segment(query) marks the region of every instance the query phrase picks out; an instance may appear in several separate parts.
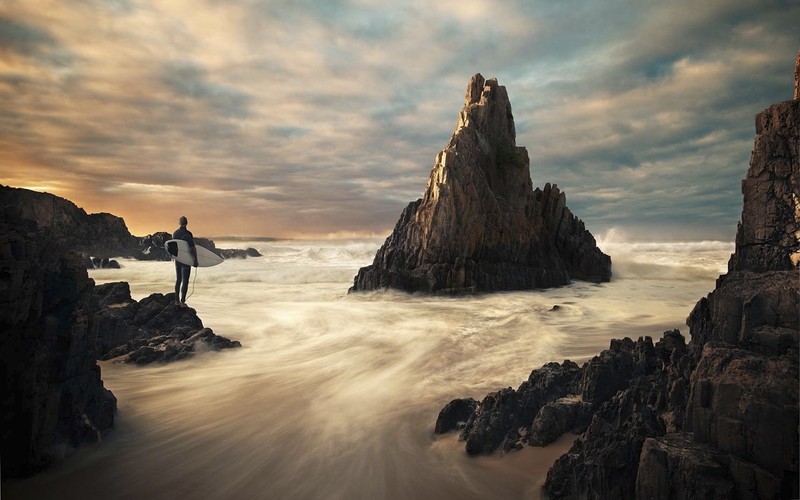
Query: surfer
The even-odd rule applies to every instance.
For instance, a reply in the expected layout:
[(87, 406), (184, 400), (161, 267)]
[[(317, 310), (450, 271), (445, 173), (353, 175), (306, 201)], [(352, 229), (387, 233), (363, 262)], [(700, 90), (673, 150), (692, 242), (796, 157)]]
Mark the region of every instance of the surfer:
[[(176, 301), (180, 306), (185, 304), (191, 270), (191, 266), (181, 263), (175, 260), (176, 274), (175, 293)], [(194, 267), (198, 266), (197, 254), (192, 233), (186, 228), (188, 221), (185, 216), (181, 216), (179, 220), (180, 227), (173, 233), (173, 238), (186, 241), (190, 247), (190, 251), (194, 261)], [(179, 291), (180, 293), (180, 301), (179, 298)]]

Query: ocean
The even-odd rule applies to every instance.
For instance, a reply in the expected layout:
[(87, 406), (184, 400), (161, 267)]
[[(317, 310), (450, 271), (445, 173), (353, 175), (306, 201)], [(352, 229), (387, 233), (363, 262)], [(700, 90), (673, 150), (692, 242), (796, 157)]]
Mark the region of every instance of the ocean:
[[(548, 469), (575, 437), (565, 436), (553, 445), (500, 455), (468, 457), (456, 434), (435, 437), (432, 430), (439, 410), (454, 397), (482, 398), (488, 392), (518, 385), (545, 362), (569, 359), (582, 364), (607, 346), (612, 338), (650, 336), (657, 340), (665, 330), (678, 328), (688, 336), (684, 322), (695, 303), (712, 290), (734, 248), (733, 243), (715, 241), (658, 243), (630, 241), (611, 231), (597, 242), (612, 257), (614, 278), (607, 284), (575, 283), (562, 288), (461, 297), (434, 297), (390, 291), (347, 295), (358, 268), (370, 264), (383, 239), (336, 239), (257, 242), (217, 241), (219, 248), (256, 247), (264, 257), (232, 260), (193, 273), (188, 303), (215, 333), (241, 341), (242, 349), (203, 353), (187, 361), (142, 367), (101, 361), (102, 378), (119, 400), (115, 428), (98, 444), (68, 451), (69, 459), (35, 477), (3, 483), (3, 499), (361, 499), (492, 499), (537, 498)], [(89, 270), (95, 282), (129, 281), (134, 299), (174, 289), (174, 268), (171, 263), (121, 260), (122, 269)]]

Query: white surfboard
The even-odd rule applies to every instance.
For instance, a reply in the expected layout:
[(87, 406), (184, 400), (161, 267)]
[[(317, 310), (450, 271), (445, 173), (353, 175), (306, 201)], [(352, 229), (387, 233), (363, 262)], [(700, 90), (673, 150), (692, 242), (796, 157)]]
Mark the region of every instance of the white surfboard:
[[(193, 259), (188, 242), (178, 239), (172, 239), (165, 242), (164, 247), (173, 259), (181, 263), (192, 266), (194, 264)], [(224, 259), (211, 251), (199, 245), (195, 245), (198, 263), (198, 267), (210, 267), (222, 263)]]

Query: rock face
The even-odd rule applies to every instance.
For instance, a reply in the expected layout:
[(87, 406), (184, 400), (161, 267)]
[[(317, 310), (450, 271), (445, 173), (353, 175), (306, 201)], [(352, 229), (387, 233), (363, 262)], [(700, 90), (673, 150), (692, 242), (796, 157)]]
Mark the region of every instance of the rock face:
[(101, 329), (97, 341), (100, 358), (104, 360), (118, 358), (125, 362), (140, 364), (175, 361), (193, 356), (198, 352), (241, 347), (240, 343), (215, 334), (210, 328), (205, 328), (193, 308), (176, 305), (174, 294), (153, 294), (137, 302), (131, 298), (128, 282), (115, 282), (95, 287), (94, 292), (100, 307), (96, 317)]
[(0, 213), (0, 349), (1, 356), (0, 381), (3, 396), (2, 455), (2, 478), (31, 474), (53, 462), (81, 443), (100, 439), (101, 433), (113, 425), (117, 402), (112, 393), (104, 388), (96, 360), (95, 346), (99, 325), (93, 316), (99, 305), (92, 292), (93, 282), (88, 277), (81, 257), (67, 251), (47, 227), (39, 229), (35, 222), (23, 217), (24, 211), (17, 206), (7, 206)]
[(464, 107), (459, 116), (457, 127), (447, 146), (438, 154), (423, 197), (405, 208), (394, 230), (377, 253), (372, 265), (361, 269), (355, 278), (351, 291), (373, 290), (388, 287), (409, 291), (448, 293), (539, 288), (566, 285), (572, 279), (608, 281), (611, 275), (611, 259), (598, 249), (592, 236), (566, 206), (565, 195), (555, 186), (548, 184), (542, 189), (533, 190), (530, 176), (528, 152), (525, 147), (517, 147), (514, 120), (506, 89), (494, 79), (486, 80), (478, 73), (469, 82)]
[(101, 258), (108, 257), (135, 257), (138, 250), (138, 239), (130, 234), (123, 219), (107, 213), (87, 214), (84, 210), (68, 200), (46, 193), (41, 193), (24, 189), (0, 186), (0, 206), (15, 206), (20, 208), (22, 217), (35, 221), (40, 228), (48, 230), (53, 237), (61, 242), (63, 246), (70, 250), (76, 250), (89, 256)]
[[(611, 348), (578, 369), (573, 382), (552, 385), (559, 390), (544, 391), (552, 377), (537, 376), (536, 386), (553, 401), (542, 405), (527, 397), (531, 379), (515, 391), (508, 389), (488, 395), (467, 418), (461, 434), (469, 453), (512, 449), (524, 443), (537, 445), (564, 431), (579, 428), (585, 417), (589, 422), (583, 433), (550, 470), (543, 491), (547, 498), (687, 499), (692, 498), (798, 498), (799, 415), (798, 344), (800, 337), (800, 281), (797, 274), (800, 249), (800, 100), (774, 105), (756, 116), (756, 140), (747, 177), (742, 183), (743, 210), (727, 275), (720, 276), (715, 290), (697, 303), (687, 320), (692, 341), (687, 345), (678, 331), (667, 332), (655, 346), (649, 339), (612, 341)], [(558, 372), (556, 363), (531, 373)]]

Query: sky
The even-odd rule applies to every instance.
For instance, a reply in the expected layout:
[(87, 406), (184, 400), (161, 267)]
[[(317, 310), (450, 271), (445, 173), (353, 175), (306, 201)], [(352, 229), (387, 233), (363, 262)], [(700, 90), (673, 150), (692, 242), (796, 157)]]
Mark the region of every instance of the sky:
[(646, 240), (732, 240), (741, 211), (741, 179), (745, 176), (753, 143), (755, 113), (792, 97), (794, 63), (800, 44), (800, 0), (679, 0), (533, 1), (472, 0), (406, 1), (366, 0), (0, 0), (0, 184), (45, 191), (68, 198), (89, 212), (109, 212), (123, 217), (134, 235), (173, 230), (180, 215), (188, 216), (193, 234), (293, 237), (388, 235), (406, 204), (422, 196), (435, 158), (453, 133), (470, 76), (479, 72), (507, 87), (516, 123), (517, 145), (528, 147), (534, 187), (554, 182), (566, 193), (568, 206), (595, 235), (623, 234)]

